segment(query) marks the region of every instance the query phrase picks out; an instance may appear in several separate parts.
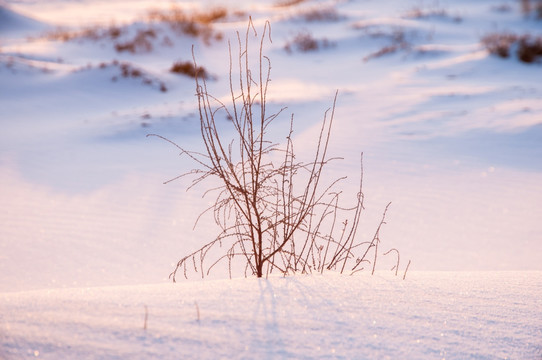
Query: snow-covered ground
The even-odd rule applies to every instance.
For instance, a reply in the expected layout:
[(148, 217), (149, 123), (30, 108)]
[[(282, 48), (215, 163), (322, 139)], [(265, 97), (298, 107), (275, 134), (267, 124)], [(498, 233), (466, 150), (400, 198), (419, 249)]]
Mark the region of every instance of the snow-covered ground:
[(218, 280), (173, 284), (113, 287), (63, 289), (1, 294), (2, 326), (0, 356), (4, 359), (38, 358), (51, 359), (385, 359), (540, 359), (542, 355), (542, 278), (538, 272), (413, 272), (405, 282), (388, 274), (343, 276), (329, 275), (298, 276), (285, 278)]
[[(276, 6), (287, 1), (226, 2), (227, 17), (212, 24), (211, 38), (180, 36), (160, 21), (148, 22), (150, 9), (167, 10), (175, 3), (185, 11), (206, 11), (223, 3), (215, 1), (0, 0), (0, 357), (90, 358), (203, 357), (328, 357), (363, 358), (541, 359), (542, 191), (542, 65), (491, 56), (480, 42), (484, 35), (501, 32), (542, 36), (542, 20), (521, 11), (521, 2), (509, 0), (447, 1), (291, 1), (292, 5)], [(345, 159), (330, 166), (331, 176), (347, 175), (354, 192), (359, 170), (359, 155), (363, 150), (365, 207), (359, 236), (371, 239), (386, 204), (392, 202), (381, 236), (383, 247), (401, 250), (401, 272), (412, 259), (406, 281), (386, 275), (345, 277), (323, 276), (261, 280), (223, 280), (228, 274), (217, 272), (213, 281), (168, 284), (168, 276), (177, 260), (217, 234), (207, 217), (193, 230), (197, 214), (209, 205), (200, 190), (184, 192), (186, 182), (162, 183), (193, 167), (170, 144), (145, 135), (157, 132), (193, 150), (201, 149), (193, 79), (169, 72), (173, 62), (191, 60), (192, 44), (199, 64), (211, 73), (210, 91), (220, 98), (228, 95), (227, 39), (236, 39), (234, 31), (245, 31), (250, 14), (258, 31), (270, 20), (272, 41), (264, 49), (272, 64), (269, 109), (289, 107), (271, 134), (283, 142), (292, 112), (295, 117), (295, 140), (300, 158), (310, 154), (318, 127), (335, 94), (339, 92), (330, 152)], [(300, 51), (293, 40), (301, 33), (317, 41), (316, 51)], [(118, 50), (139, 34), (144, 39), (134, 52)], [(149, 307), (149, 329), (141, 330), (144, 305)], [(202, 319), (196, 322), (194, 301), (198, 303)], [(67, 42), (60, 38), (80, 34)], [(389, 269), (383, 261), (379, 270)]]

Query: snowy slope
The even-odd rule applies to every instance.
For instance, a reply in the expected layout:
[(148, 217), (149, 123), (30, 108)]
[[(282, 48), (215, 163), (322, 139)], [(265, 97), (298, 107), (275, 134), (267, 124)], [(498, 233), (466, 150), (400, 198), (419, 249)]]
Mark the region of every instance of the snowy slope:
[[(354, 192), (360, 152), (364, 151), (366, 208), (359, 236), (371, 238), (386, 203), (393, 202), (381, 237), (385, 248), (398, 247), (416, 270), (541, 270), (542, 162), (542, 88), (540, 64), (523, 64), (513, 58), (501, 59), (488, 54), (480, 43), (481, 36), (494, 31), (541, 34), (541, 21), (523, 15), (516, 1), (500, 6), (493, 1), (443, 1), (433, 5), (407, 1), (366, 2), (306, 1), (288, 7), (270, 1), (230, 3), (228, 17), (212, 25), (224, 38), (207, 43), (203, 39), (176, 35), (165, 24), (147, 22), (150, 1), (8, 1), (10, 18), (24, 24), (21, 13), (67, 32), (106, 31), (98, 40), (85, 35), (66, 42), (59, 40), (59, 32), (36, 31), (30, 38), (19, 33), (2, 32), (0, 44), (0, 225), (0, 292), (54, 287), (151, 283), (165, 281), (176, 260), (216, 234), (209, 221), (192, 231), (195, 218), (211, 199), (200, 200), (201, 191), (183, 192), (183, 183), (161, 184), (191, 167), (169, 144), (145, 137), (149, 132), (161, 134), (195, 150), (200, 149), (192, 78), (168, 72), (173, 62), (190, 60), (192, 43), (199, 62), (216, 78), (209, 85), (218, 98), (227, 96), (227, 39), (235, 39), (235, 31), (245, 31), (248, 13), (259, 30), (266, 19), (271, 21), (273, 42), (265, 47), (273, 65), (269, 108), (289, 107), (272, 134), (280, 141), (285, 137), (290, 112), (296, 114), (295, 139), (300, 157), (308, 156), (320, 121), (338, 88), (339, 97), (330, 152), (346, 159), (330, 167), (330, 176), (349, 175)], [(156, 32), (151, 51), (119, 52), (114, 48), (149, 27)], [(316, 51), (301, 52), (291, 43), (300, 32), (310, 34), (321, 47)], [(402, 40), (405, 45), (379, 57), (374, 54)], [(122, 63), (144, 75), (122, 77)], [(154, 8), (169, 9), (171, 1), (152, 2)], [(179, 2), (186, 10), (199, 7), (194, 2)], [(314, 18), (322, 8), (328, 16)], [(122, 31), (119, 38), (113, 37), (115, 27)]]
[[(542, 36), (542, 21), (522, 11), (522, 1), (502, 0), (420, 2), (416, 0), (288, 1), (227, 1), (227, 16), (214, 22), (209, 37), (180, 35), (165, 22), (148, 20), (151, 9), (166, 11), (175, 3), (185, 11), (206, 11), (224, 3), (216, 1), (96, 0), (0, 0), (0, 359), (42, 358), (47, 359), (311, 358), (382, 359), (542, 359), (542, 190), (542, 65), (520, 63), (514, 55), (506, 60), (489, 54), (480, 41), (483, 36), (497, 31)], [(283, 278), (226, 280), (227, 272), (218, 270), (204, 281), (167, 282), (177, 260), (217, 234), (210, 217), (203, 217), (193, 230), (196, 218), (213, 200), (201, 197), (204, 186), (185, 193), (187, 180), (161, 184), (193, 166), (170, 144), (145, 135), (159, 133), (190, 149), (201, 150), (193, 79), (169, 72), (173, 62), (190, 60), (192, 44), (198, 61), (212, 76), (208, 86), (217, 98), (228, 98), (227, 41), (246, 29), (249, 14), (259, 32), (269, 19), (272, 41), (264, 49), (273, 66), (268, 109), (289, 108), (270, 133), (278, 143), (285, 140), (291, 113), (295, 114), (294, 139), (300, 160), (310, 156), (322, 116), (339, 90), (330, 154), (345, 159), (330, 166), (328, 177), (349, 176), (344, 193), (356, 191), (360, 151), (364, 153), (365, 210), (358, 236), (371, 239), (386, 203), (392, 202), (381, 236), (383, 250), (395, 247), (401, 251), (401, 272), (412, 259), (406, 281), (392, 275), (390, 260), (380, 257), (376, 276), (363, 272), (350, 277), (331, 274)], [(314, 39), (316, 51), (302, 51), (297, 40)], [(133, 52), (120, 50), (138, 37), (140, 42)]]
[(49, 359), (357, 359), (539, 359), (542, 355), (542, 274), (538, 272), (411, 272), (405, 281), (389, 275), (362, 275), (349, 277), (332, 275), (261, 279), (242, 279), (139, 286), (49, 290), (4, 294), (0, 295), (0, 356), (5, 360), (30, 358)]

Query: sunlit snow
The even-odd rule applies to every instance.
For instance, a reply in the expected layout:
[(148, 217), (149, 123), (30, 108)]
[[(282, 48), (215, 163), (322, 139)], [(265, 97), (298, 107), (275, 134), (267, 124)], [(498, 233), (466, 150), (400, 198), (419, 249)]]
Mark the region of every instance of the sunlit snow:
[[(420, 359), (542, 359), (542, 103), (542, 64), (520, 62), (513, 50), (507, 59), (490, 54), (480, 41), (484, 35), (497, 32), (542, 36), (542, 20), (537, 18), (536, 1), (450, 0), (430, 3), (416, 0), (354, 1), (204, 1), (0, 0), (0, 279), (0, 358), (90, 359), (271, 358)], [(171, 283), (168, 277), (178, 259), (217, 235), (210, 216), (193, 229), (198, 214), (212, 202), (201, 186), (186, 193), (187, 180), (162, 184), (194, 166), (168, 143), (145, 136), (156, 132), (192, 150), (202, 150), (193, 78), (169, 72), (174, 61), (192, 61), (192, 45), (197, 62), (210, 72), (209, 89), (217, 99), (229, 100), (228, 39), (236, 52), (237, 31), (245, 33), (249, 14), (258, 33), (269, 19), (272, 43), (266, 40), (264, 50), (272, 65), (268, 107), (274, 111), (288, 107), (269, 132), (275, 141), (283, 143), (294, 115), (294, 140), (299, 158), (311, 157), (322, 119), (339, 91), (329, 155), (345, 158), (330, 164), (328, 177), (348, 176), (346, 192), (356, 193), (360, 156), (363, 151), (365, 208), (358, 236), (371, 239), (387, 203), (392, 202), (381, 235), (383, 249), (399, 248), (401, 273), (412, 260), (406, 279), (393, 276), (391, 259), (382, 258), (375, 277), (364, 271), (351, 277), (332, 273), (263, 280), (238, 278), (229, 281), (227, 271), (213, 273), (210, 279)], [(188, 12), (225, 7), (228, 15), (211, 25), (221, 40), (180, 35), (161, 22), (149, 23), (149, 10), (170, 11), (174, 5)], [(116, 46), (151, 28), (150, 46), (122, 52)], [(300, 33), (314, 37), (318, 49), (303, 52), (292, 44)], [(65, 42), (60, 39), (76, 32), (88, 34)], [(142, 330), (146, 305), (148, 309), (148, 330)], [(525, 14), (526, 2), (534, 9)]]

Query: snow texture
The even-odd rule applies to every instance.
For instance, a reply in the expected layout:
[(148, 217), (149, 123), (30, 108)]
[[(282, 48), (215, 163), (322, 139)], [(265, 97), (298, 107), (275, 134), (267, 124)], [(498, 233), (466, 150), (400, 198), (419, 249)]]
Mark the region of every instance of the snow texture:
[(364, 359), (539, 359), (542, 355), (542, 277), (540, 272), (412, 272), (404, 281), (389, 274), (342, 276), (334, 275), (300, 276), (281, 278), (220, 280), (171, 284), (33, 291), (0, 295), (1, 354), (3, 359), (41, 358), (47, 359)]
[[(201, 358), (542, 359), (542, 221), (542, 65), (521, 63), (514, 52), (505, 60), (489, 53), (480, 40), (485, 35), (498, 32), (542, 36), (542, 23), (535, 11), (525, 12), (521, 1), (459, 0), (429, 3), (416, 0), (352, 1), (311, 0), (299, 1), (219, 1), (121, 0), (0, 0), (0, 358), (95, 359)], [(228, 38), (236, 45), (236, 31), (245, 31), (249, 14), (259, 34), (269, 19), (272, 41), (263, 48), (272, 65), (268, 110), (289, 107), (268, 134), (277, 142), (284, 142), (292, 112), (295, 120), (293, 137), (299, 159), (310, 158), (321, 120), (339, 90), (329, 155), (345, 158), (329, 166), (327, 177), (349, 176), (344, 193), (356, 191), (360, 155), (363, 151), (365, 207), (358, 236), (371, 240), (387, 202), (392, 202), (381, 235), (382, 249), (398, 248), (401, 252), (400, 274), (409, 260), (413, 260), (406, 280), (391, 275), (392, 259), (380, 258), (377, 277), (362, 272), (350, 278), (331, 274), (286, 278), (226, 280), (227, 271), (216, 271), (209, 280), (169, 284), (168, 276), (177, 261), (217, 235), (211, 217), (203, 217), (193, 230), (197, 215), (209, 206), (210, 197), (202, 198), (204, 186), (185, 193), (186, 181), (161, 184), (194, 166), (167, 143), (145, 135), (155, 132), (196, 151), (202, 149), (193, 79), (168, 71), (174, 62), (192, 60), (192, 44), (198, 63), (210, 72), (209, 90), (219, 99), (228, 99)], [(148, 22), (150, 9), (169, 10), (174, 3), (188, 13), (225, 5), (228, 15), (211, 26), (222, 39), (180, 35), (163, 22)], [(143, 44), (132, 52), (117, 49), (150, 29)], [(300, 34), (313, 39), (318, 49), (306, 51), (295, 43)], [(148, 310), (148, 329), (142, 330), (146, 306)], [(227, 135), (229, 122), (225, 118), (221, 125)]]

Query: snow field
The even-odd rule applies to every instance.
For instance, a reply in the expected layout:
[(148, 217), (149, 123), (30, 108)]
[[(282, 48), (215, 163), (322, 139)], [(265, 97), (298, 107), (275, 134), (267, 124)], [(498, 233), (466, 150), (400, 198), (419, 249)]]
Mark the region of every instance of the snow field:
[[(542, 223), (542, 89), (539, 65), (491, 57), (480, 43), (481, 36), (498, 30), (542, 35), (539, 21), (521, 14), (519, 1), (468, 0), (444, 1), (432, 4), (415, 1), (304, 1), (295, 6), (277, 7), (275, 1), (228, 2), (229, 10), (251, 14), (258, 31), (267, 19), (271, 22), (273, 43), (264, 48), (273, 65), (268, 109), (289, 108), (269, 135), (279, 142), (285, 137), (291, 113), (295, 113), (295, 144), (299, 158), (310, 158), (323, 113), (331, 106), (335, 90), (340, 90), (329, 154), (346, 158), (330, 166), (328, 179), (347, 174), (345, 194), (357, 191), (360, 151), (364, 153), (364, 189), (366, 204), (359, 235), (371, 239), (386, 203), (392, 202), (381, 236), (383, 251), (396, 246), (401, 252), (400, 275), (409, 259), (413, 260), (405, 282), (388, 271), (394, 260), (380, 255), (377, 276), (361, 273), (351, 277), (331, 274), (284, 278), (224, 280), (228, 273), (219, 270), (210, 279), (169, 284), (167, 277), (177, 260), (217, 234), (206, 217), (194, 231), (193, 223), (212, 198), (201, 199), (202, 189), (185, 193), (186, 182), (162, 183), (193, 167), (168, 144), (145, 136), (149, 133), (161, 134), (192, 150), (201, 149), (192, 79), (168, 72), (172, 62), (190, 60), (192, 43), (199, 63), (217, 78), (208, 84), (215, 96), (228, 99), (226, 40), (206, 45), (200, 39), (176, 36), (163, 24), (153, 24), (157, 37), (151, 52), (118, 53), (111, 39), (62, 42), (39, 36), (55, 27), (120, 26), (127, 41), (149, 25), (142, 20), (150, 6), (168, 10), (172, 1), (32, 0), (0, 1), (0, 359), (191, 359), (243, 358), (445, 359), (542, 359)], [(246, 18), (234, 16), (213, 25), (227, 40), (246, 30)], [(301, 31), (319, 41), (320, 48), (312, 53), (284, 50)], [(323, 7), (338, 16), (332, 21), (308, 21), (306, 15)], [(120, 63), (142, 72), (143, 77), (122, 77)], [(183, 8), (202, 8), (201, 2), (177, 1)], [(169, 91), (159, 91), (162, 81)]]
[[(2, 294), (0, 298), (0, 333), (2, 337), (0, 353), (6, 360), (29, 358), (52, 359), (68, 358), (87, 359), (232, 359), (274, 358), (322, 359), (539, 359), (542, 351), (542, 274), (537, 272), (419, 272), (408, 272), (406, 280), (381, 272), (374, 275), (341, 276), (332, 274), (281, 278), (218, 280), (155, 285), (47, 290)], [(145, 331), (145, 306), (148, 313)]]

